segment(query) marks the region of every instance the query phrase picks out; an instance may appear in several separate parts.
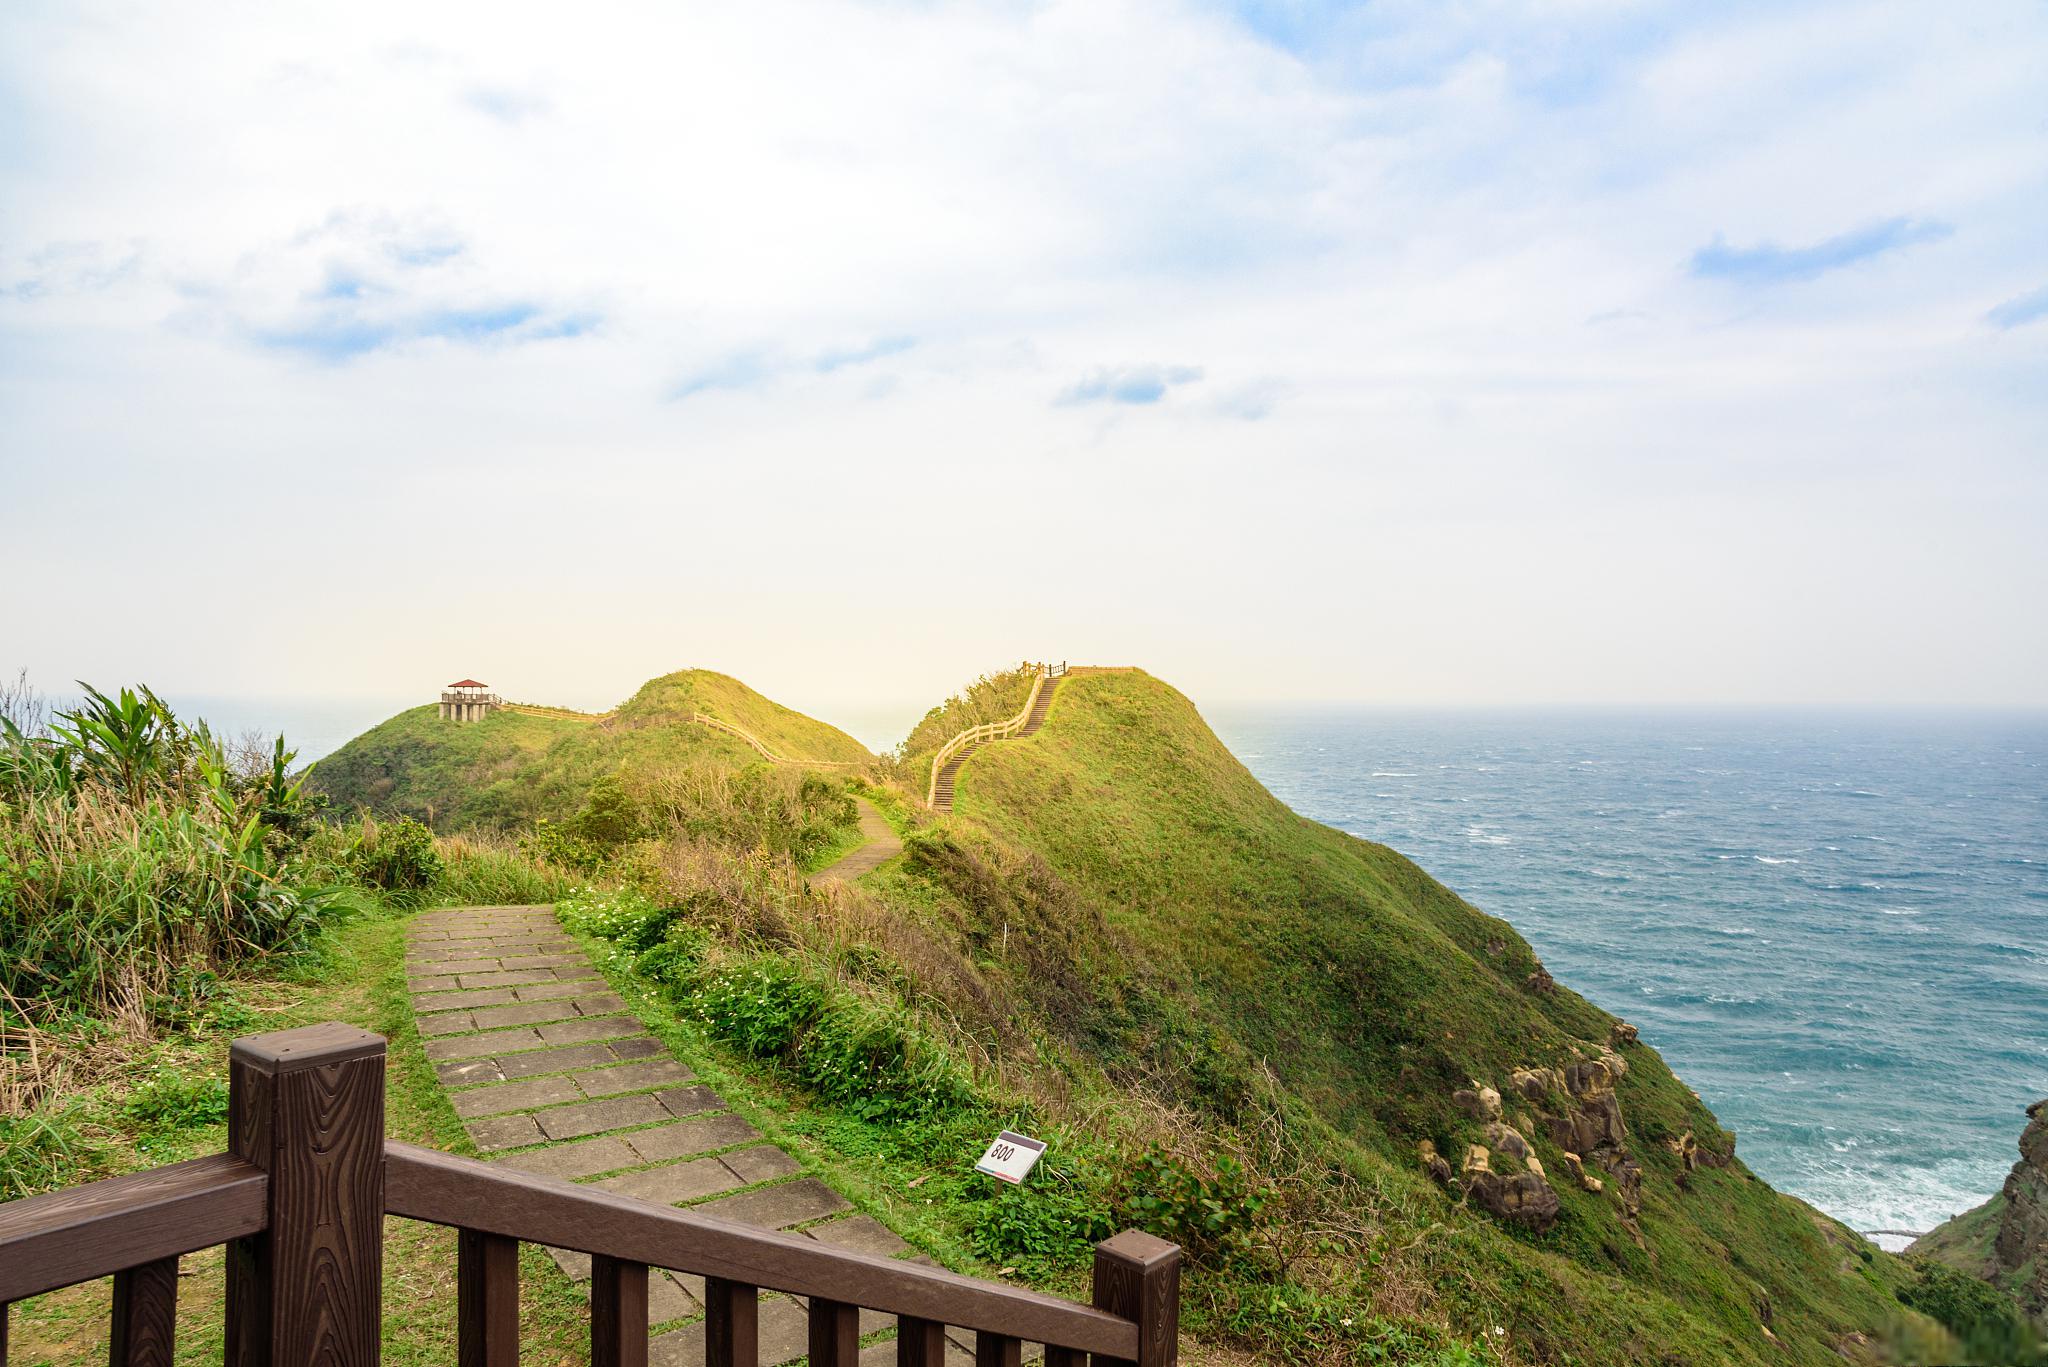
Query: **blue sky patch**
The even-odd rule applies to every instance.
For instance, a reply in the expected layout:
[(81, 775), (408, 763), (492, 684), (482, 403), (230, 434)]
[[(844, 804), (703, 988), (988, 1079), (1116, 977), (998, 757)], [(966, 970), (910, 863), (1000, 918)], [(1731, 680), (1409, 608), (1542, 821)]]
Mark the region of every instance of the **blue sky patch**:
[(1063, 392), (1055, 401), (1057, 406), (1071, 406), (1104, 402), (1128, 405), (1151, 405), (1162, 401), (1172, 388), (1200, 380), (1203, 373), (1200, 367), (1147, 365), (1094, 371)]
[(2001, 329), (2015, 328), (2048, 316), (2048, 285), (2002, 303), (1987, 313), (1986, 321)]
[(1719, 234), (1691, 257), (1690, 272), (1694, 277), (1763, 285), (1804, 281), (1906, 247), (1945, 239), (1954, 232), (1950, 225), (1937, 221), (1894, 217), (1805, 246), (1791, 248), (1767, 241), (1750, 247), (1731, 247)]

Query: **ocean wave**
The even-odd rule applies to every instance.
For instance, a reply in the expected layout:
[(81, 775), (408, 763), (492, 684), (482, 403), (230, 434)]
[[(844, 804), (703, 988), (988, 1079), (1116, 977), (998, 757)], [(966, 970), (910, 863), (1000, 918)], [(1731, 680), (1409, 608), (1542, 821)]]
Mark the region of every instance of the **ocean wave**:
[(1369, 777), (1394, 777), (1405, 778), (1420, 776), (1416, 773), (1412, 772), (1388, 771), (1370, 771)]
[(1751, 857), (1757, 862), (1767, 865), (1775, 866), (1789, 864), (1797, 864), (1802, 861), (1792, 857), (1778, 858), (1756, 855)]
[(1726, 936), (1754, 936), (1758, 932), (1752, 927), (1713, 927), (1716, 933)]

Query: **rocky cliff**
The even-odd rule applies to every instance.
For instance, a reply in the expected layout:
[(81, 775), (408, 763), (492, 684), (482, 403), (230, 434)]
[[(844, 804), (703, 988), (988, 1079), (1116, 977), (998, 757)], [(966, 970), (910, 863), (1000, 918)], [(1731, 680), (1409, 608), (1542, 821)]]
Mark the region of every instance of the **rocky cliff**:
[(2037, 1323), (2048, 1329), (2048, 1098), (2028, 1107), (2029, 1121), (2019, 1140), (2020, 1155), (1998, 1195), (1984, 1205), (1953, 1219), (1914, 1244), (1910, 1251), (1927, 1255), (1996, 1284), (2011, 1292)]

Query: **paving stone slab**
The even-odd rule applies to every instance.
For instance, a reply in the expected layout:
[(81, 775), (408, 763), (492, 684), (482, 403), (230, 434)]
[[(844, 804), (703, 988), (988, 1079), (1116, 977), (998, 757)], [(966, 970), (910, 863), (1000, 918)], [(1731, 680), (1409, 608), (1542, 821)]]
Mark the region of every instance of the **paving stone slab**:
[(583, 955), (576, 953), (553, 953), (549, 954), (502, 956), (492, 955), (499, 959), (504, 970), (517, 970), (571, 966), (587, 966), (588, 961)]
[(435, 1060), (464, 1059), (491, 1056), (503, 1052), (537, 1047), (545, 1043), (535, 1029), (527, 1028), (428, 1040), (422, 1046), (427, 1058)]
[[(765, 1367), (774, 1367), (804, 1356), (808, 1350), (808, 1317), (803, 1309), (789, 1298), (764, 1296), (760, 1302), (757, 1321), (759, 1361)], [(706, 1361), (703, 1324), (698, 1322), (653, 1338), (649, 1346), (649, 1367), (702, 1367)]]
[(717, 1158), (700, 1158), (624, 1174), (594, 1183), (601, 1188), (663, 1205), (677, 1205), (698, 1200), (745, 1185), (742, 1179)]
[(536, 1078), (481, 1087), (451, 1094), (450, 1099), (458, 1116), (468, 1118), (505, 1114), (584, 1100), (584, 1093), (568, 1078), (556, 1076)]
[(759, 1145), (722, 1154), (723, 1162), (748, 1185), (776, 1180), (794, 1175), (801, 1170), (801, 1165), (784, 1151), (771, 1145)]
[(624, 1137), (606, 1135), (506, 1156), (495, 1161), (516, 1169), (566, 1180), (574, 1180), (641, 1164), (645, 1160)]
[(850, 1203), (838, 1193), (813, 1177), (796, 1180), (720, 1198), (695, 1208), (700, 1213), (741, 1223), (780, 1229), (850, 1209)]
[(445, 1088), (501, 1081), (505, 1079), (495, 1059), (486, 1057), (474, 1059), (450, 1061), (436, 1064), (436, 1075)]
[(454, 975), (409, 975), (407, 979), (408, 990), (415, 992), (425, 992), (456, 989), (459, 985), (458, 978)]
[(804, 1233), (817, 1241), (834, 1246), (885, 1257), (894, 1257), (911, 1250), (912, 1246), (872, 1217), (862, 1213), (855, 1213), (807, 1227)]
[(591, 992), (602, 986), (603, 980), (592, 974), (587, 976), (576, 977), (570, 976), (538, 983), (523, 985), (509, 989), (517, 1001), (534, 1001), (549, 1000), (562, 997), (572, 997)]
[(641, 1162), (659, 1162), (681, 1157), (693, 1156), (760, 1138), (758, 1131), (739, 1117), (727, 1114), (696, 1117), (646, 1130), (638, 1130), (621, 1138), (637, 1152)]
[(464, 992), (459, 990), (416, 994), (412, 1002), (415, 1012), (423, 1014), (441, 1011), (508, 1004), (518, 1000), (512, 987)]
[(574, 999), (565, 998), (482, 1008), (472, 1013), (477, 1028), (494, 1028), (516, 1025), (534, 1024), (576, 1017), (579, 1013)]
[(654, 1271), (650, 1273), (648, 1289), (648, 1321), (651, 1327), (671, 1321), (691, 1318), (702, 1313), (702, 1303), (690, 1295), (674, 1279), (673, 1275), (665, 1271)]
[(593, 1097), (613, 1095), (689, 1081), (695, 1076), (690, 1070), (670, 1058), (662, 1057), (608, 1067), (595, 1068), (573, 1074), (573, 1079), (586, 1095)]
[(602, 1064), (612, 1057), (607, 1045), (599, 1043), (540, 1050), (506, 1056), (496, 1061), (506, 1079), (512, 1079), (573, 1070)]
[(530, 969), (521, 971), (465, 972), (457, 974), (455, 985), (465, 988), (473, 988), (521, 985), (560, 980), (553, 969)]
[(576, 1007), (582, 1014), (592, 1016), (622, 1012), (626, 1009), (626, 1003), (618, 995), (608, 992), (580, 995), (574, 999)]
[(420, 949), (407, 953), (406, 960), (408, 964), (438, 963), (481, 959), (495, 960), (501, 957), (502, 951), (493, 945), (486, 943), (468, 944), (445, 944), (436, 946), (431, 949)]
[(669, 1090), (659, 1094), (660, 1103), (672, 1114), (678, 1117), (687, 1117), (725, 1109), (725, 1102), (707, 1087), (699, 1085)]
[(614, 1041), (611, 1046), (615, 1056), (622, 1060), (667, 1056), (666, 1046), (650, 1035)]
[(653, 1097), (642, 1095), (586, 1102), (541, 1112), (535, 1117), (549, 1140), (572, 1138), (664, 1120), (667, 1114)]
[(521, 1113), (480, 1118), (466, 1123), (464, 1127), (479, 1150), (488, 1152), (540, 1142), (545, 1136), (531, 1115)]
[(546, 1042), (553, 1044), (564, 1044), (596, 1041), (647, 1033), (638, 1020), (628, 1016), (607, 1016), (603, 1017), (586, 1017), (539, 1026), (539, 1033)]
[(422, 1037), (427, 1038), (470, 1033), (476, 1028), (470, 1011), (454, 1011), (416, 1017), (416, 1028)]

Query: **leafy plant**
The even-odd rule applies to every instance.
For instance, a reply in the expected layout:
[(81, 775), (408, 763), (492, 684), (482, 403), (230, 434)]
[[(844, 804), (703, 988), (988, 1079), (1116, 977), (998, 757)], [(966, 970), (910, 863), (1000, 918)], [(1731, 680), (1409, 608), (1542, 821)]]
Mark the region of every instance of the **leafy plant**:
[(1178, 1158), (1156, 1147), (1135, 1160), (1125, 1177), (1125, 1207), (1134, 1223), (1181, 1244), (1197, 1261), (1225, 1262), (1241, 1252), (1270, 1199), (1269, 1193), (1253, 1181), (1239, 1162), (1225, 1154), (1216, 1160), (1214, 1177), (1203, 1175)]
[(384, 826), (367, 825), (352, 857), (356, 874), (366, 883), (407, 900), (415, 900), (440, 877), (443, 865), (431, 830), (407, 817), (396, 822)]

